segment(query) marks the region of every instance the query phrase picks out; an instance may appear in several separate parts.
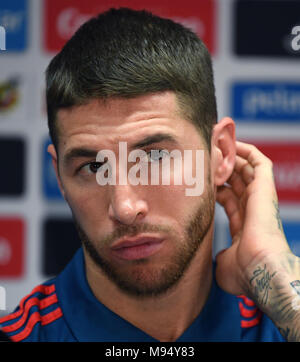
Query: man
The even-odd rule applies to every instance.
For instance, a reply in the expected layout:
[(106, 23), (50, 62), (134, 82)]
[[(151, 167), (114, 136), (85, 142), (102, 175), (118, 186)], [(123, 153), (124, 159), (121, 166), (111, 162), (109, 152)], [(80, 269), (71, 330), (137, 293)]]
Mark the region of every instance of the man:
[[(15, 313), (0, 320), (3, 329), (13, 341), (279, 341), (284, 339), (279, 332), (288, 340), (299, 340), (299, 318), (300, 298), (297, 287), (300, 279), (299, 259), (291, 253), (284, 236), (278, 213), (278, 205), (270, 161), (253, 146), (235, 141), (235, 125), (229, 117), (218, 121), (210, 56), (203, 44), (194, 33), (178, 24), (146, 13), (125, 9), (112, 9), (84, 24), (51, 62), (47, 70), (47, 98), (49, 130), (53, 143), (49, 148), (61, 191), (71, 209), (83, 246), (63, 272), (57, 277), (36, 288), (22, 300)], [(229, 219), (233, 245), (218, 255), (215, 268), (211, 259), (215, 200), (224, 206)], [(173, 150), (177, 151), (169, 170), (170, 182), (164, 182), (163, 168), (157, 168), (159, 183), (133, 182), (133, 178), (149, 181), (155, 166), (162, 166)], [(203, 178), (203, 187), (198, 195), (186, 195), (191, 183), (185, 178), (181, 184), (176, 177), (182, 175), (183, 169)], [(176, 155), (188, 155), (195, 155), (200, 150), (204, 156), (200, 174), (196, 159), (183, 158), (175, 164)], [(130, 161), (127, 153), (138, 151), (146, 166)], [(136, 174), (128, 169), (131, 164), (138, 166)], [(117, 182), (101, 183), (106, 178)]]

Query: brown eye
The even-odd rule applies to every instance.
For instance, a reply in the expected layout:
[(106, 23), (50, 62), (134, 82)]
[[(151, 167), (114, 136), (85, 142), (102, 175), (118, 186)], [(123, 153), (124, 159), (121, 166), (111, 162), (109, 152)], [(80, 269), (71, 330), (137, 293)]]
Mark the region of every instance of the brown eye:
[(87, 163), (84, 165), (79, 169), (79, 173), (83, 175), (89, 175), (96, 174), (99, 169), (103, 164), (99, 162), (89, 162), (91, 163)]
[(93, 162), (89, 164), (88, 167), (89, 171), (93, 173), (96, 173), (101, 166), (102, 164), (99, 162)]

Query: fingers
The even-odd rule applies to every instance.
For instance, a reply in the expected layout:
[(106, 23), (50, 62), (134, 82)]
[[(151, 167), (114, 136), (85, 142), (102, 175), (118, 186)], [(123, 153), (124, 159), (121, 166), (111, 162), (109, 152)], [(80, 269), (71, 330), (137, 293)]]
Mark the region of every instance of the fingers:
[(236, 161), (234, 169), (232, 174), (228, 180), (227, 182), (232, 188), (234, 192), (239, 198), (242, 197), (245, 191), (248, 184), (251, 183), (254, 177), (254, 170), (252, 166), (245, 160), (238, 156), (236, 156)]
[(265, 156), (262, 152), (259, 151), (258, 148), (253, 145), (238, 141), (236, 141), (237, 153), (238, 155), (248, 161), (252, 167), (258, 166), (259, 164), (264, 163), (268, 163), (272, 164), (271, 160)]
[(254, 146), (249, 144), (236, 141), (237, 151), (237, 156), (244, 161), (237, 161), (241, 163), (238, 167), (239, 169), (243, 168), (242, 175), (243, 179), (247, 185), (255, 179), (259, 184), (261, 191), (264, 190), (268, 194), (273, 195), (273, 197), (277, 197), (275, 186), (273, 171), (273, 166), (272, 161), (261, 152)]
[(236, 161), (234, 169), (241, 177), (242, 178), (244, 183), (247, 185), (253, 181), (254, 177), (254, 168), (248, 161), (241, 157), (242, 156), (237, 155), (236, 157)]
[[(277, 232), (282, 229), (278, 211), (278, 198), (275, 186), (273, 171), (273, 165), (271, 160), (258, 150), (255, 146), (240, 142), (236, 142), (237, 150), (237, 155), (242, 159), (237, 162), (236, 168), (240, 170), (240, 175), (246, 185), (245, 199), (247, 202), (245, 215), (251, 215), (251, 217), (246, 217), (244, 221), (244, 227), (255, 225), (255, 224), (260, 225), (261, 231), (266, 230), (274, 232)], [(247, 184), (247, 177), (251, 178), (251, 173), (253, 177), (253, 180)]]
[(238, 233), (241, 229), (243, 225), (244, 212), (240, 207), (240, 202), (238, 198), (231, 188), (224, 186), (220, 186), (217, 191), (217, 200), (219, 204), (223, 207), (227, 215), (230, 222), (230, 232), (232, 237)]
[[(272, 209), (274, 204), (269, 202), (270, 197), (274, 200), (276, 192), (272, 174), (272, 162), (265, 156), (254, 146), (237, 141), (237, 154), (234, 169), (230, 177), (227, 182), (229, 186), (223, 186), (218, 189), (217, 196), (217, 200), (223, 207), (230, 221), (230, 227), (231, 235), (235, 235), (243, 227), (245, 212), (253, 208), (257, 214), (262, 213), (261, 218), (265, 213), (272, 214), (272, 210), (267, 210), (267, 205)], [(256, 205), (253, 204), (250, 209), (247, 209), (247, 205), (250, 195), (256, 195), (257, 202), (265, 200), (264, 205), (259, 212), (256, 209)]]
[(277, 203), (277, 195), (274, 182), (272, 168), (272, 162), (258, 150), (255, 146), (240, 142), (237, 142), (237, 153), (236, 160), (233, 172), (227, 182), (227, 186), (218, 187), (217, 200), (223, 207), (229, 219), (231, 235), (236, 236), (240, 230), (245, 227), (245, 215), (252, 215), (247, 222), (251, 224), (257, 224), (262, 220), (266, 220), (269, 216), (270, 222), (265, 221), (265, 226), (274, 223), (274, 202)]
[(242, 158), (247, 161), (249, 165), (259, 173), (263, 173), (265, 175), (263, 176), (268, 176), (272, 178), (273, 180), (273, 166), (272, 161), (261, 152), (254, 146), (249, 144), (237, 141), (236, 143), (237, 149), (237, 155), (238, 155)]

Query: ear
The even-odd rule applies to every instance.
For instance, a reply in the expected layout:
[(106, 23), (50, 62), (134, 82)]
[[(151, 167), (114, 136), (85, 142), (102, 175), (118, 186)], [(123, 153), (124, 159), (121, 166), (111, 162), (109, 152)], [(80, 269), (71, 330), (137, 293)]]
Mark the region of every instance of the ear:
[(58, 165), (58, 156), (55, 148), (53, 144), (50, 144), (47, 149), (48, 153), (51, 155), (52, 161), (58, 183), (59, 188), (63, 196), (64, 198), (65, 196), (65, 194), (62, 182), (59, 174)]
[(234, 168), (236, 153), (235, 125), (234, 121), (228, 117), (224, 117), (219, 123), (215, 125), (213, 130), (211, 147), (212, 163), (212, 174), (214, 177), (214, 183), (216, 186), (220, 186), (224, 184), (228, 179), (232, 173)]

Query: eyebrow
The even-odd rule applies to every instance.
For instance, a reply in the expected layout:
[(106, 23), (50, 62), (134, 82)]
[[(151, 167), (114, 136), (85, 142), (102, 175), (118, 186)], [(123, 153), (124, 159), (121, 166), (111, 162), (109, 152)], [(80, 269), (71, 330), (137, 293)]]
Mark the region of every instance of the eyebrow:
[(69, 151), (66, 154), (63, 159), (64, 164), (68, 164), (70, 162), (74, 159), (79, 158), (96, 158), (98, 151), (92, 150), (93, 149), (78, 148), (74, 148)]
[[(177, 140), (170, 134), (164, 133), (156, 133), (156, 134), (148, 136), (135, 143), (131, 146), (132, 149), (136, 149), (148, 146), (157, 143), (164, 141), (168, 141), (173, 143), (178, 144)], [(65, 155), (63, 159), (63, 163), (65, 164), (69, 164), (73, 160), (77, 158), (96, 158), (99, 151), (97, 151), (92, 149), (77, 147), (79, 148), (74, 148), (68, 151)]]
[(178, 144), (177, 140), (170, 134), (164, 133), (159, 133), (152, 135), (148, 136), (141, 140), (133, 144), (132, 147), (134, 149), (140, 148), (164, 141), (168, 141), (173, 143)]

